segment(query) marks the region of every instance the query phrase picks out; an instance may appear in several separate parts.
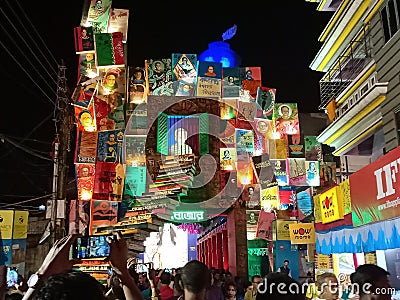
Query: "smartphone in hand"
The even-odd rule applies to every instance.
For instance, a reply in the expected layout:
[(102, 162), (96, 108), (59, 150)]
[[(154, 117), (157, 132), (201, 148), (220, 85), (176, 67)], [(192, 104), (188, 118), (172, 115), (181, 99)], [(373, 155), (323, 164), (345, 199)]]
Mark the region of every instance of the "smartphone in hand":
[(105, 258), (109, 256), (110, 252), (110, 246), (107, 241), (107, 237), (112, 235), (109, 234), (105, 235), (94, 235), (78, 237), (72, 246), (72, 258), (77, 259), (96, 259)]

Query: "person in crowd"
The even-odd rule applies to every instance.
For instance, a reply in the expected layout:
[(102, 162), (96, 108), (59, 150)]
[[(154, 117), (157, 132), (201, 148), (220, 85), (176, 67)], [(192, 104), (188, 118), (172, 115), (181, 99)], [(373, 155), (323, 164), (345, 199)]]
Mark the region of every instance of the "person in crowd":
[(319, 294), (318, 298), (314, 298), (314, 299), (318, 299), (335, 300), (339, 298), (339, 289), (338, 282), (337, 278), (335, 274), (328, 272), (327, 272), (320, 274), (317, 278), (317, 282), (318, 294)]
[(278, 272), (284, 273), (290, 277), (292, 277), (290, 268), (288, 267), (289, 263), (289, 260), (285, 259), (287, 260), (284, 260), (284, 262), (283, 266), (282, 266), (278, 268)]
[(261, 275), (253, 275), (251, 279), (252, 284), (252, 288), (250, 289), (248, 288), (245, 294), (244, 299), (245, 300), (255, 300), (257, 295), (258, 286), (263, 282)]
[(160, 279), (160, 281), (161, 285), (159, 289), (159, 298), (162, 300), (167, 300), (173, 297), (174, 295), (174, 290), (170, 287), (171, 281), (171, 273), (165, 271), (161, 274)]
[(138, 279), (139, 283), (138, 286), (144, 299), (145, 300), (151, 300), (152, 295), (151, 290), (151, 285), (146, 273), (139, 273), (138, 275)]
[[(42, 300), (97, 300), (106, 299), (104, 286), (89, 274), (78, 271), (72, 270), (73, 265), (81, 262), (81, 260), (69, 260), (69, 254), (71, 246), (79, 235), (68, 235), (55, 242), (47, 255), (38, 271), (29, 278), (28, 283), (29, 288), (25, 294), (23, 300), (33, 299)], [(109, 237), (106, 239), (110, 245), (110, 251), (109, 260), (114, 272), (121, 282), (126, 300), (144, 300), (139, 289), (130, 275), (127, 266), (128, 247), (126, 242), (121, 233), (117, 232), (113, 238)]]
[(211, 283), (209, 287), (207, 288), (206, 293), (206, 299), (209, 300), (223, 300), (225, 299), (222, 287), (222, 282), (221, 277), (219, 271), (215, 270), (215, 268), (210, 268), (211, 279)]
[(237, 293), (237, 297), (244, 299), (245, 289), (245, 284), (241, 277), (239, 276), (235, 276), (234, 279), (234, 281), (236, 285)]
[(260, 285), (256, 296), (256, 300), (271, 300), (269, 299), (278, 300), (305, 300), (306, 298), (303, 290), (301, 285), (296, 281), (285, 273), (277, 272), (272, 272), (267, 275), (264, 280)]
[(242, 300), (245, 298), (241, 297), (243, 296), (237, 295), (237, 288), (236, 284), (232, 281), (225, 283), (225, 300)]
[(365, 264), (357, 267), (354, 273), (351, 274), (350, 277), (351, 282), (355, 289), (358, 288), (354, 292), (358, 295), (360, 300), (390, 300), (392, 297), (391, 292), (393, 289), (390, 284), (388, 276), (391, 274), (384, 269), (376, 265), (370, 264)]
[(184, 292), (183, 299), (188, 300), (206, 300), (206, 289), (210, 286), (211, 282), (211, 275), (209, 270), (207, 266), (203, 263), (197, 260), (192, 260), (185, 264), (186, 265), (182, 268), (181, 277), (181, 281)]

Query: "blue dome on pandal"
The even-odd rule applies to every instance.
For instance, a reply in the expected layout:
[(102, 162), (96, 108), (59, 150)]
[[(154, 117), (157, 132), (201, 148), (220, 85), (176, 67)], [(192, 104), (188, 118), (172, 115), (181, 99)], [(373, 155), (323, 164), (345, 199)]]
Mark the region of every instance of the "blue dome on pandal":
[(208, 44), (208, 49), (199, 54), (198, 59), (199, 61), (212, 62), (218, 62), (222, 63), (222, 67), (225, 68), (235, 67), (239, 67), (241, 63), (241, 59), (239, 55), (235, 54), (237, 53), (231, 49), (229, 43), (222, 41), (216, 41)]

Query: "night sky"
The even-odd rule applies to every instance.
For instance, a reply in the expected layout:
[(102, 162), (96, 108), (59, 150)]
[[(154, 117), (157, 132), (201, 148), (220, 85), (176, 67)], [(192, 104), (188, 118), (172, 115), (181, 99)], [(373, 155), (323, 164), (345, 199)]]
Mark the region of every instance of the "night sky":
[[(207, 49), (209, 42), (222, 40), (221, 34), (236, 23), (238, 33), (228, 41), (231, 47), (242, 59), (242, 66), (261, 66), (262, 86), (276, 88), (276, 102), (298, 102), (299, 112), (318, 112), (319, 98), (319, 81), (323, 74), (310, 70), (309, 66), (321, 46), (317, 39), (332, 16), (332, 12), (317, 12), (317, 3), (311, 3), (304, 0), (288, 1), (266, 1), (260, 6), (257, 1), (245, 2), (235, 6), (232, 1), (142, 1), (114, 0), (112, 7), (130, 9), (128, 35), (128, 65), (133, 66), (143, 66), (146, 58), (170, 58), (172, 53), (200, 53)], [(52, 162), (38, 158), (38, 154), (48, 158), (56, 127), (52, 120), (56, 96), (57, 64), (64, 60), (66, 66), (67, 84), (71, 90), (76, 86), (78, 57), (74, 49), (73, 28), (79, 25), (82, 13), (83, 1), (69, 1), (52, 5), (31, 1), (19, 1), (3, 0), (0, 4), (1, 45), (0, 50), (2, 65), (0, 69), (1, 78), (8, 95), (2, 97), (2, 116), (0, 120), (0, 133), (5, 140), (0, 146), (0, 183), (0, 203), (21, 201), (51, 192)], [(27, 150), (39, 150), (34, 157)]]

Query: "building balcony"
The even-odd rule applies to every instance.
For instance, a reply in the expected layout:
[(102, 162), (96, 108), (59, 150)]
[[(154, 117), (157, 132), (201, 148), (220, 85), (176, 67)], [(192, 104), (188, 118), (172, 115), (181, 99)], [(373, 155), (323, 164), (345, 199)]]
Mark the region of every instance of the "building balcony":
[[(334, 155), (340, 156), (365, 139), (372, 134), (377, 125), (380, 124), (382, 117), (380, 110), (380, 105), (386, 97), (388, 83), (378, 83), (376, 77), (376, 72), (373, 72), (363, 80), (359, 79), (364, 77), (369, 72), (364, 72), (358, 76), (352, 85), (348, 85), (338, 96), (340, 99), (344, 99), (336, 110), (336, 117), (332, 123), (317, 137), (318, 141), (335, 148)], [(374, 70), (372, 61), (367, 70)]]
[(321, 102), (319, 109), (325, 109), (326, 105), (332, 100), (340, 103), (340, 99), (339, 97), (355, 80), (373, 60), (372, 57), (372, 50), (369, 33), (364, 26), (362, 36), (357, 40), (352, 40), (326, 73), (320, 81), (320, 94)]

